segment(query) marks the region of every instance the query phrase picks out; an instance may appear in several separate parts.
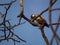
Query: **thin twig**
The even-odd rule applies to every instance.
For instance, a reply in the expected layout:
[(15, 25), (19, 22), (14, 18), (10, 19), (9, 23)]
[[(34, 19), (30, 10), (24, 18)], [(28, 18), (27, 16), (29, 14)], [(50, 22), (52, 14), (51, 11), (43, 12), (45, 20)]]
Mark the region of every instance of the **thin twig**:
[(45, 39), (46, 45), (50, 45), (48, 39), (45, 34), (43, 29), (42, 31), (41, 29), (41, 34), (42, 34), (44, 41)]

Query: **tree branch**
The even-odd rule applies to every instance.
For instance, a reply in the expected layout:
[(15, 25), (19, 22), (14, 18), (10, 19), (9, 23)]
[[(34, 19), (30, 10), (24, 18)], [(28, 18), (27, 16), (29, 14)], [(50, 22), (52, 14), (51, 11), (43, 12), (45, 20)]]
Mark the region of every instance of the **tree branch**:
[(44, 41), (45, 39), (46, 45), (50, 45), (48, 39), (45, 34), (43, 29), (42, 28), (41, 33), (42, 34)]

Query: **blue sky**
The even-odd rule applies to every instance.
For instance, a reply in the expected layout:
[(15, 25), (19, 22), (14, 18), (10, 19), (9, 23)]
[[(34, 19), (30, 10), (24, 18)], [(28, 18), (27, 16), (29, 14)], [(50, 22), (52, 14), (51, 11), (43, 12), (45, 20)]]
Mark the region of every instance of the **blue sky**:
[[(35, 27), (30, 24), (26, 21), (26, 23), (16, 27), (17, 28), (13, 28), (15, 29), (14, 32), (23, 39), (27, 41), (27, 43), (22, 42), (20, 43), (16, 43), (16, 45), (46, 45), (46, 43), (45, 43), (40, 31), (38, 28), (39, 27)], [(47, 8), (49, 4), (49, 0), (23, 0), (24, 9), (24, 13), (26, 17), (30, 18), (31, 14), (40, 14), (43, 10)], [(11, 8), (9, 10), (7, 15), (7, 19), (10, 19), (10, 21), (12, 25), (17, 24), (19, 20), (18, 21), (17, 15), (19, 15), (20, 11), (20, 9), (19, 0), (16, 1), (16, 2), (12, 4)], [(54, 11), (52, 15), (53, 21), (52, 20), (53, 24), (55, 22), (57, 22), (58, 18), (60, 15), (60, 11)], [(45, 27), (44, 29), (45, 33), (48, 38), (49, 41), (53, 35), (53, 34), (50, 28)], [(0, 45), (13, 45), (13, 42), (11, 41), (8, 42), (4, 41), (0, 43)], [(48, 12), (47, 12), (42, 15), (44, 18), (48, 23), (49, 25)], [(58, 7), (57, 8), (59, 7), (60, 9), (60, 0), (58, 0), (54, 6), (52, 7), (54, 8)], [(7, 3), (11, 1), (12, 0), (0, 0), (0, 3)], [(3, 13), (5, 13), (5, 10), (3, 6), (2, 9), (0, 5), (0, 11)], [(58, 36), (60, 33), (60, 29), (59, 31), (60, 28), (60, 26), (57, 32)], [(54, 39), (53, 45), (56, 45), (56, 41)], [(23, 22), (26, 20), (22, 19), (22, 23)], [(0, 20), (2, 21), (1, 18)], [(54, 25), (54, 27), (55, 27), (55, 26)], [(2, 33), (1, 32), (1, 34), (2, 34)], [(60, 36), (59, 35), (59, 37), (60, 37)]]

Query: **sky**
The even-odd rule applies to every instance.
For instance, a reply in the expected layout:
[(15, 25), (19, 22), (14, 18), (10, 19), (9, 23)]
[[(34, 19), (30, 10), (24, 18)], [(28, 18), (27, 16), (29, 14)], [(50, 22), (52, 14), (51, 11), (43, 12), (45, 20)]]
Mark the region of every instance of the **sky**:
[[(37, 28), (39, 27), (35, 27), (33, 26), (25, 20), (23, 19), (22, 18), (22, 22), (26, 21), (27, 22), (14, 28), (14, 30), (15, 34), (16, 34), (23, 39), (27, 41), (27, 43), (22, 42), (20, 43), (16, 43), (16, 45), (46, 45), (46, 44), (43, 38), (39, 29)], [(24, 12), (25, 16), (29, 18), (30, 19), (31, 14), (36, 14), (36, 15), (41, 13), (43, 10), (47, 8), (49, 4), (49, 0), (23, 0), (24, 10)], [(19, 0), (16, 1), (16, 2), (12, 4), (11, 8), (9, 10), (7, 15), (7, 19), (9, 19), (11, 23), (11, 25), (17, 24), (19, 20), (17, 17), (20, 13), (20, 5)], [(50, 42), (51, 37), (52, 39), (53, 34), (50, 27), (49, 28), (45, 27), (44, 30), (47, 37)], [(53, 11), (55, 12), (51, 12), (53, 13), (52, 16), (52, 23), (53, 23), (57, 22), (58, 18), (60, 15), (60, 11)], [(5, 41), (1, 42), (0, 45), (13, 45), (13, 41), (10, 40), (9, 42)], [(48, 23), (49, 25), (48, 11), (42, 15), (43, 17)], [(51, 8), (60, 8), (60, 0), (58, 0), (54, 6)], [(11, 1), (12, 0), (0, 0), (0, 3), (7, 3)], [(5, 13), (5, 9), (2, 5), (2, 8), (0, 5), (0, 12)], [(57, 34), (60, 38), (60, 29), (59, 31), (60, 27), (59, 25), (59, 28), (57, 32)], [(53, 44), (53, 45), (57, 45), (56, 44), (55, 38)], [(0, 18), (0, 23), (2, 21)], [(2, 34), (1, 32), (0, 34)], [(60, 43), (58, 44), (60, 45)], [(55, 26), (54, 27), (55, 29)]]

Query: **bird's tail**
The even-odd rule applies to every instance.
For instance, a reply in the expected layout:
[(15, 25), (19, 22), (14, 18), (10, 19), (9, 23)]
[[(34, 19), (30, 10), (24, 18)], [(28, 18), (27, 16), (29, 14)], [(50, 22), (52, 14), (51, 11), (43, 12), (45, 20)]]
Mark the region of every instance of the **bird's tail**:
[(49, 26), (46, 22), (45, 25), (46, 26), (49, 28)]

